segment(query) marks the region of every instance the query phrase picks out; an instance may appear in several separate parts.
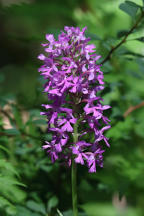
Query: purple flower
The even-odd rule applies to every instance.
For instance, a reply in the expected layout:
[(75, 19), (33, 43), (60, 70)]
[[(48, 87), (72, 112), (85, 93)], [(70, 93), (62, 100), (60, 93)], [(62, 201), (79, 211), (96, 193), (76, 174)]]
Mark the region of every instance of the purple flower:
[(72, 132), (73, 130), (73, 126), (72, 128), (71, 124), (75, 124), (76, 123), (76, 119), (74, 118), (69, 119), (69, 120), (65, 118), (61, 119), (59, 119), (58, 126), (61, 126), (62, 124), (61, 130), (62, 128), (62, 131)]
[[(47, 34), (46, 37), (47, 42), (42, 45), (44, 48), (45, 53), (38, 56), (39, 60), (43, 61), (43, 65), (38, 70), (45, 79), (44, 92), (47, 96), (48, 104), (41, 104), (46, 111), (40, 113), (47, 116), (48, 124), (48, 132), (52, 134), (52, 139), (50, 142), (46, 142), (43, 147), (51, 158), (52, 162), (54, 162), (58, 159), (65, 161), (70, 166), (73, 155), (75, 163), (88, 166), (89, 172), (96, 172), (96, 166), (103, 167), (103, 153), (104, 153), (102, 141), (109, 147), (108, 138), (103, 134), (105, 130), (109, 129), (109, 119), (102, 113), (111, 106), (102, 104), (103, 99), (98, 95), (100, 91), (104, 89), (103, 73), (97, 63), (100, 56), (95, 53), (95, 45), (89, 44), (90, 38), (85, 38), (85, 33), (86, 27), (81, 30), (79, 27), (70, 27), (66, 26), (59, 36), (57, 41), (52, 34)], [(93, 143), (85, 141), (86, 134), (90, 134), (90, 137), (94, 137), (95, 139)], [(77, 138), (77, 142), (72, 142), (71, 139), (76, 134)], [(77, 131), (73, 130), (75, 125), (77, 125)]]
[(84, 142), (86, 141), (81, 141), (77, 142), (73, 147), (72, 145), (72, 153), (76, 155), (75, 162), (77, 163), (81, 163), (79, 164), (84, 165), (84, 159), (87, 159), (88, 158), (84, 150), (87, 149), (85, 148), (92, 145), (89, 143)]

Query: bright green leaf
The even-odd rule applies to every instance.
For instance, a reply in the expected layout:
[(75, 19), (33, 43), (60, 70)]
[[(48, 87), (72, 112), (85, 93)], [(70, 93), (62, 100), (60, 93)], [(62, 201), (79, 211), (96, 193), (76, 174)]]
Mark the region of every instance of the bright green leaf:
[(133, 33), (129, 35), (127, 41), (132, 40), (138, 40), (139, 38), (143, 38), (144, 36), (144, 29), (139, 29), (141, 30), (137, 30)]
[(12, 206), (8, 206), (6, 209), (6, 212), (10, 215), (14, 215), (15, 216), (16, 214), (16, 207)]

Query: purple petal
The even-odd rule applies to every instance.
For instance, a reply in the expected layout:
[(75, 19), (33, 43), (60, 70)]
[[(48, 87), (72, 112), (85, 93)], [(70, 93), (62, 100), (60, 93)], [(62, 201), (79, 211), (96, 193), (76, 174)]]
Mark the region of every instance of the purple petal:
[(91, 167), (89, 169), (89, 173), (93, 173), (96, 172), (96, 166), (94, 162)]
[(61, 145), (60, 144), (56, 144), (55, 147), (55, 148), (57, 152), (61, 152), (62, 150)]
[(49, 148), (51, 146), (47, 144), (48, 145), (43, 145), (42, 148), (45, 149)]
[(77, 154), (79, 155), (74, 159), (76, 163), (81, 163), (79, 164), (84, 165), (84, 161), (81, 154)]
[(110, 147), (110, 144), (108, 142), (108, 138), (104, 137), (104, 140), (107, 146)]
[(69, 120), (70, 123), (75, 124), (77, 120), (78, 119), (74, 118)]
[(42, 54), (41, 53), (38, 57), (38, 59), (43, 60), (45, 60), (46, 57)]
[(50, 42), (54, 42), (54, 36), (51, 34), (46, 34), (46, 40), (48, 40)]
[(61, 127), (63, 128), (60, 128), (64, 131), (71, 132), (73, 131), (73, 129), (69, 122), (65, 123), (67, 124), (63, 124), (65, 125)]

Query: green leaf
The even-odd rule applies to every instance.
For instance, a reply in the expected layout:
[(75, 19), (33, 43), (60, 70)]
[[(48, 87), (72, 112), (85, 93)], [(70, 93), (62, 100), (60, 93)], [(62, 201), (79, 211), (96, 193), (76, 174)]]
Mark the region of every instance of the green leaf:
[(144, 29), (139, 29), (141, 30), (138, 30), (133, 33), (129, 35), (127, 41), (132, 40), (136, 40), (140, 39), (144, 37)]
[(125, 2), (129, 5), (135, 7), (141, 8), (141, 6), (132, 1), (126, 0)]
[[(0, 149), (1, 149), (9, 154), (10, 154), (10, 151), (5, 147), (1, 145), (0, 144)], [(1, 139), (0, 139), (1, 142), (3, 140)]]
[(142, 73), (144, 74), (144, 59), (137, 58), (136, 61), (137, 65), (138, 63), (139, 69), (141, 72)]
[[(3, 188), (2, 188), (3, 190), (5, 186), (5, 188), (9, 186), (12, 188), (13, 185), (25, 186), (25, 185), (16, 180), (14, 177), (10, 176), (0, 176), (0, 185), (2, 186), (3, 184)], [(17, 192), (18, 191), (15, 191), (15, 196)]]
[(33, 109), (31, 110), (30, 111), (30, 116), (33, 117), (41, 117), (40, 112), (42, 111), (38, 109)]
[(13, 129), (6, 129), (5, 132), (6, 134), (11, 135), (20, 135), (20, 132), (15, 128), (11, 128)]
[(90, 37), (91, 40), (101, 40), (101, 38), (97, 35), (93, 33), (87, 32), (86, 31), (86, 35), (85, 33), (86, 37)]
[(123, 37), (124, 36), (128, 33), (128, 30), (123, 29), (123, 30), (118, 31), (117, 36), (119, 38)]
[(136, 39), (139, 40), (137, 41), (144, 42), (144, 37), (141, 37)]
[(15, 215), (16, 214), (16, 210), (15, 206), (12, 205), (8, 200), (1, 196), (0, 197), (0, 209), (5, 209), (8, 215)]
[(1, 190), (0, 205), (5, 205), (5, 207), (3, 207), (4, 211), (7, 212), (7, 215), (15, 215), (15, 208), (11, 203), (11, 202), (13, 203), (17, 202), (18, 203), (24, 200), (26, 196), (25, 192), (21, 190), (19, 186), (26, 186), (17, 180), (16, 176), (19, 176), (19, 174), (15, 168), (11, 163), (4, 159), (0, 159), (0, 186)]
[(48, 201), (48, 203), (47, 206), (48, 212), (50, 212), (52, 208), (56, 207), (58, 204), (58, 198), (55, 196), (51, 197)]
[(33, 212), (26, 208), (22, 206), (17, 206), (17, 212), (16, 216), (41, 216), (41, 214)]
[(129, 1), (125, 1), (125, 2), (119, 5), (119, 8), (123, 11), (129, 15), (134, 18), (135, 17), (139, 7), (141, 7), (133, 2)]
[(42, 165), (41, 164), (40, 169), (46, 172), (51, 172), (53, 168), (54, 167), (46, 165)]
[[(107, 203), (97, 203), (99, 204), (93, 203), (88, 203), (84, 205), (81, 207), (85, 210), (88, 215), (89, 216), (98, 216), (96, 215), (105, 216), (115, 216), (120, 214), (118, 213), (120, 213), (118, 209), (113, 206), (111, 205), (113, 204)], [(136, 209), (130, 208), (131, 207), (127, 208), (126, 215), (129, 216), (138, 216), (141, 214), (137, 214), (137, 213)]]
[(72, 210), (68, 210), (68, 211), (63, 212), (63, 216), (73, 216), (73, 214)]
[(142, 75), (137, 72), (136, 72), (132, 70), (128, 70), (127, 73), (127, 74), (132, 76), (137, 79), (142, 79), (143, 78)]
[(7, 200), (4, 198), (0, 196), (0, 208), (3, 206), (7, 205), (11, 206), (11, 203)]
[(128, 117), (124, 120), (126, 121), (120, 122), (119, 122), (114, 126), (107, 132), (107, 136), (109, 137), (118, 140), (116, 139), (120, 139), (122, 138), (127, 140), (129, 138), (129, 134), (132, 129), (133, 125), (133, 120), (129, 117)]
[(14, 104), (12, 107), (13, 114), (16, 122), (16, 123), (20, 129), (21, 128), (23, 127), (23, 123), (20, 111), (18, 108), (18, 106), (17, 108)]
[(41, 213), (45, 215), (46, 213), (45, 207), (42, 203), (38, 203), (32, 200), (27, 201), (27, 204), (26, 204), (28, 208), (36, 212), (37, 212)]
[(16, 207), (12, 206), (9, 206), (6, 208), (6, 212), (10, 215), (16, 215)]
[(36, 125), (46, 125), (47, 124), (46, 120), (42, 119), (38, 119), (31, 121)]
[(30, 211), (24, 207), (20, 206), (17, 206), (17, 212), (16, 216), (32, 216), (31, 213), (31, 211)]
[[(3, 169), (1, 168), (6, 169), (4, 170), (9, 172), (9, 174), (14, 174), (18, 176), (18, 173), (12, 164), (8, 162), (4, 159), (0, 159), (0, 168)], [(5, 149), (4, 146), (3, 148)]]
[[(63, 216), (73, 216), (73, 211), (72, 210), (68, 210), (68, 211), (63, 212)], [(78, 216), (87, 216), (87, 214), (83, 212), (78, 212)]]

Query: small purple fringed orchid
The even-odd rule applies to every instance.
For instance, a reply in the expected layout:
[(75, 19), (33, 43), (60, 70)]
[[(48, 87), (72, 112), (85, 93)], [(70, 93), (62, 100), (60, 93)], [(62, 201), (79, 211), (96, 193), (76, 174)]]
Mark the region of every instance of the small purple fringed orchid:
[[(109, 147), (108, 138), (103, 135), (104, 131), (110, 128), (109, 122), (110, 120), (103, 114), (104, 110), (110, 109), (110, 105), (102, 105), (103, 99), (99, 96), (99, 92), (104, 89), (103, 73), (100, 68), (100, 66), (96, 63), (100, 56), (95, 53), (95, 45), (89, 44), (90, 38), (85, 37), (86, 26), (81, 32), (79, 27), (67, 27), (67, 25), (62, 33), (58, 35), (58, 40), (56, 40), (52, 34), (47, 34), (46, 37), (47, 42), (42, 45), (45, 51), (45, 54), (41, 54), (37, 57), (44, 63), (39, 69), (39, 71), (46, 81), (44, 87), (44, 91), (47, 95), (48, 99), (48, 104), (42, 104), (46, 111), (40, 113), (47, 116), (48, 124), (48, 133), (52, 133), (52, 139), (50, 142), (46, 141), (43, 147), (51, 158), (52, 162), (54, 162), (58, 159), (63, 160), (70, 166), (73, 157), (75, 162), (87, 166), (90, 172), (96, 172), (96, 166), (103, 167), (103, 144), (105, 143), (107, 147)], [(74, 134), (77, 138), (75, 143), (73, 138)], [(93, 141), (89, 143), (89, 137)], [(77, 130), (73, 129), (77, 127)]]

